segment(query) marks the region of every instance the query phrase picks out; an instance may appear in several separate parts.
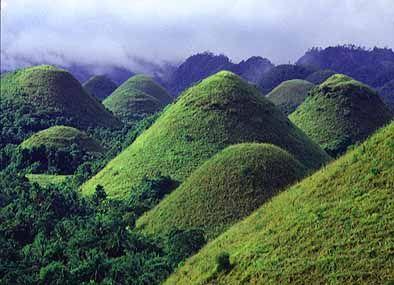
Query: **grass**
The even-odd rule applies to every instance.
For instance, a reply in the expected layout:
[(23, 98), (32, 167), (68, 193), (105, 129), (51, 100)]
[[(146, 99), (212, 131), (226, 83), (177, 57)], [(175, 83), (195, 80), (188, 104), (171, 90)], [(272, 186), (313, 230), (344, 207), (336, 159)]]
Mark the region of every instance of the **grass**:
[(304, 102), (298, 107), (296, 111), (289, 116), (290, 120), (302, 130), (332, 156), (337, 156), (345, 152), (348, 147), (363, 140), (378, 128), (389, 122), (392, 117), (389, 111), (382, 102), (377, 94), (369, 87), (345, 75), (336, 74), (332, 76), (320, 85), (312, 90)]
[(129, 79), (119, 87), (108, 97), (103, 102), (103, 104), (118, 117), (127, 122), (131, 122), (155, 113), (160, 110), (166, 105), (170, 103), (173, 99), (164, 88), (155, 82), (149, 77), (142, 75), (135, 75)]
[[(30, 130), (37, 131), (51, 126), (60, 124), (73, 126), (80, 129), (86, 129), (90, 127), (97, 127), (114, 128), (119, 126), (120, 122), (109, 112), (102, 105), (98, 100), (85, 92), (81, 85), (71, 74), (66, 71), (50, 66), (43, 65), (22, 69), (2, 75), (0, 87), (1, 94), (0, 107), (0, 117), (2, 124), (2, 128), (3, 133), (13, 133), (15, 129), (20, 129), (28, 135)], [(19, 137), (16, 133), (13, 137)]]
[(101, 171), (82, 186), (82, 193), (87, 194), (92, 194), (97, 184), (103, 185), (110, 198), (124, 198), (128, 196), (132, 186), (137, 186), (144, 177), (153, 178), (161, 174), (169, 176), (174, 180), (182, 182), (199, 166), (205, 161), (229, 145), (246, 142), (262, 142), (274, 144), (286, 150), (307, 167), (316, 169), (329, 160), (328, 156), (302, 132), (297, 128), (270, 102), (266, 99), (253, 87), (231, 72), (222, 71), (206, 79), (183, 93), (174, 104), (170, 105), (150, 128), (141, 135), (126, 149), (114, 159)]
[(305, 80), (297, 79), (285, 81), (280, 84), (280, 85), (273, 89), (270, 93), (266, 95), (267, 99), (274, 103), (284, 114), (288, 115), (293, 112), (299, 105), (303, 103), (309, 92), (315, 85)]
[(104, 75), (96, 75), (87, 80), (83, 85), (83, 88), (90, 94), (98, 99), (102, 101), (103, 100), (111, 94), (118, 86), (111, 79)]
[(59, 149), (64, 149), (74, 144), (81, 148), (81, 150), (88, 152), (103, 152), (103, 148), (101, 146), (97, 141), (92, 138), (90, 138), (87, 134), (72, 127), (64, 126), (54, 126), (44, 130), (40, 131), (27, 139), (20, 144), (21, 148), (28, 148), (39, 147), (40, 145), (44, 145), (48, 148)]
[(71, 175), (59, 175), (39, 174), (27, 174), (26, 177), (31, 183), (36, 183), (43, 187), (44, 187), (48, 186), (52, 184), (57, 185), (61, 184), (67, 180), (67, 178), (71, 177)]
[(275, 146), (267, 144), (245, 143), (227, 147), (212, 158), (207, 161), (190, 175), (181, 186), (170, 194), (152, 210), (148, 212), (137, 221), (137, 227), (150, 234), (159, 235), (170, 231), (174, 228), (183, 229), (201, 228), (209, 240), (215, 237), (231, 225), (248, 215), (285, 187), (305, 176), (306, 168), (291, 155), (285, 151)]
[[(394, 236), (394, 194), (394, 122), (380, 130), (364, 143), (321, 170), (276, 196), (243, 221), (235, 225), (206, 246), (197, 254), (191, 258), (168, 279), (164, 284), (327, 284), (390, 284), (394, 278), (394, 258), (393, 254)], [(224, 252), (230, 256), (230, 270), (219, 272), (216, 258)]]

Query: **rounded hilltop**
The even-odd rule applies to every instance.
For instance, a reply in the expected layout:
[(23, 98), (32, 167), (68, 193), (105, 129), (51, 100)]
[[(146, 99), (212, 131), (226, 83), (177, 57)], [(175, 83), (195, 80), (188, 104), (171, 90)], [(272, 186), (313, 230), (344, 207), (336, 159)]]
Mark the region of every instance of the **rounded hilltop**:
[(129, 147), (107, 164), (105, 168), (81, 187), (84, 194), (93, 194), (95, 187), (99, 184), (103, 186), (111, 198), (125, 198), (132, 187), (139, 184), (144, 177), (155, 177), (159, 175), (169, 176), (174, 180), (182, 182), (201, 164), (226, 147), (233, 144), (248, 142), (270, 143), (279, 146), (291, 154), (309, 169), (316, 169), (329, 160), (328, 155), (295, 126), (270, 102), (261, 95), (256, 88), (252, 86), (233, 73), (227, 71), (223, 71), (207, 78), (184, 92), (173, 104), (166, 108), (154, 124), (134, 141)]
[(85, 82), (83, 83), (83, 87), (87, 92), (101, 101), (105, 99), (107, 97), (118, 87), (115, 82), (114, 83), (111, 79), (104, 75), (95, 75), (90, 78)]
[(366, 85), (345, 75), (339, 74), (335, 74), (320, 85), (312, 90), (304, 102), (298, 107), (296, 111), (289, 116), (290, 120), (302, 130), (332, 156), (336, 156), (342, 154), (351, 145), (363, 140), (378, 128), (389, 122), (392, 116), (375, 91)]
[(278, 147), (268, 144), (244, 143), (227, 147), (206, 162), (196, 170), (175, 190), (161, 201), (155, 208), (148, 212), (137, 221), (137, 227), (146, 233), (159, 235), (170, 231), (174, 228), (183, 229), (189, 229), (198, 228), (202, 229), (208, 238), (213, 238), (222, 232), (231, 225), (248, 215), (285, 187), (303, 177), (307, 172), (306, 168), (291, 155)]

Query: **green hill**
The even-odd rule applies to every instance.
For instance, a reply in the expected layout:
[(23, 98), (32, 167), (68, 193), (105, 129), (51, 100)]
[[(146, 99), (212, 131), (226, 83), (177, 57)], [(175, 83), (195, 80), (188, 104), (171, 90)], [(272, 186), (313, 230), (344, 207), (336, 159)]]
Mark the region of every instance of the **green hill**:
[(298, 107), (296, 111), (289, 116), (290, 120), (301, 129), (331, 155), (336, 156), (342, 153), (351, 145), (363, 140), (375, 130), (391, 120), (391, 115), (389, 111), (382, 102), (377, 94), (369, 87), (345, 75), (336, 74), (332, 76), (319, 86), (313, 89), (304, 102)]
[(150, 77), (143, 75), (135, 75), (120, 86), (108, 97), (103, 102), (103, 104), (118, 117), (127, 122), (137, 120), (160, 110), (165, 106), (170, 103), (173, 99), (166, 90), (155, 82)]
[(199, 253), (191, 258), (167, 280), (165, 284), (284, 284), (390, 284), (394, 278), (393, 234), (394, 226), (393, 196), (394, 182), (394, 122), (380, 130), (363, 144), (316, 173), (273, 198), (247, 218), (234, 226), (204, 247)]
[(269, 94), (266, 95), (267, 99), (274, 103), (282, 112), (288, 115), (294, 111), (305, 99), (309, 92), (314, 86), (313, 84), (305, 80), (295, 79), (294, 80), (290, 80), (283, 82), (278, 86), (272, 90)]
[(102, 127), (111, 128), (118, 127), (120, 123), (113, 115), (104, 108), (97, 99), (86, 93), (79, 82), (69, 73), (63, 70), (50, 66), (36, 66), (8, 73), (1, 76), (1, 80), (0, 89), (1, 93), (0, 108), (0, 132), (3, 144), (12, 143), (17, 144), (31, 134), (54, 125), (70, 125), (80, 129), (86, 129), (89, 127)]
[(267, 144), (245, 143), (227, 147), (207, 161), (190, 175), (181, 186), (170, 194), (152, 210), (148, 212), (137, 221), (137, 227), (150, 234), (162, 234), (168, 232), (173, 228), (184, 229), (199, 228), (203, 230), (208, 238), (215, 237), (231, 225), (248, 215), (286, 186), (303, 177), (306, 173), (306, 168), (285, 151), (275, 146)]
[(305, 80), (317, 85), (322, 83), (330, 77), (335, 74), (335, 72), (329, 69), (322, 69), (324, 70), (319, 70), (314, 72), (308, 76), (307, 76)]
[(394, 79), (385, 84), (385, 85), (378, 90), (380, 96), (382, 100), (390, 110), (394, 113)]
[(127, 197), (131, 187), (136, 185), (146, 176), (151, 178), (160, 175), (166, 175), (177, 181), (181, 182), (206, 160), (227, 146), (238, 143), (247, 142), (262, 142), (271, 143), (283, 148), (293, 155), (308, 168), (318, 168), (330, 158), (301, 131), (292, 124), (273, 104), (266, 99), (253, 87), (231, 72), (222, 71), (206, 79), (184, 92), (175, 103), (169, 106), (151, 127), (136, 139), (132, 144), (113, 160), (101, 171), (83, 185), (82, 190), (84, 194), (92, 194), (97, 184), (103, 185), (110, 197), (115, 198)]
[(111, 79), (104, 75), (96, 75), (87, 80), (83, 85), (83, 88), (90, 94), (94, 96), (99, 100), (103, 100), (111, 94), (117, 87), (116, 83), (114, 83)]
[(67, 179), (73, 177), (70, 175), (59, 175), (41, 174), (27, 174), (26, 177), (29, 181), (31, 183), (36, 183), (40, 185), (41, 187), (45, 187), (53, 184), (54, 185), (59, 185), (65, 182)]
[(44, 130), (40, 131), (30, 137), (21, 143), (20, 147), (23, 148), (28, 149), (42, 145), (44, 145), (48, 148), (55, 149), (65, 149), (73, 144), (75, 144), (82, 150), (86, 152), (102, 152), (103, 149), (99, 143), (94, 139), (89, 137), (86, 133), (72, 127), (62, 126), (54, 126)]

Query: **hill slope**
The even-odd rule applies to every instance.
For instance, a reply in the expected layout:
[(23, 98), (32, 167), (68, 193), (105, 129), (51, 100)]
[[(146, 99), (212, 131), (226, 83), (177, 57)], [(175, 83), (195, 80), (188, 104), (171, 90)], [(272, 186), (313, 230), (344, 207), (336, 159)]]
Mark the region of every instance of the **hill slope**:
[(330, 77), (335, 74), (337, 73), (329, 69), (322, 69), (324, 70), (319, 70), (312, 73), (304, 79), (314, 84), (320, 84), (322, 83)]
[(40, 145), (44, 145), (48, 148), (60, 149), (64, 149), (71, 146), (72, 144), (76, 144), (81, 150), (88, 152), (101, 152), (104, 150), (101, 146), (97, 141), (90, 137), (85, 133), (78, 130), (72, 127), (62, 126), (54, 126), (44, 130), (40, 131), (34, 134), (30, 137), (21, 143), (20, 147), (30, 149), (28, 148), (39, 147)]
[(390, 110), (394, 113), (394, 79), (385, 84), (384, 86), (379, 89), (378, 90), (380, 96), (382, 100)]
[(329, 159), (327, 155), (303, 133), (297, 128), (270, 102), (261, 96), (257, 90), (234, 74), (224, 71), (204, 80), (199, 84), (185, 91), (175, 103), (168, 107), (152, 126), (134, 141), (135, 142), (114, 159), (100, 172), (86, 183), (82, 188), (85, 194), (92, 193), (97, 184), (101, 184), (111, 197), (126, 197), (132, 186), (139, 183), (144, 176), (153, 177), (159, 174), (171, 176), (173, 180), (182, 181), (198, 166), (228, 145), (245, 142), (266, 142), (279, 146), (291, 153), (302, 163), (309, 168), (317, 168)]
[[(243, 221), (235, 225), (205, 247), (167, 280), (164, 284), (331, 284), (389, 284), (394, 278), (393, 238), (394, 220), (393, 204), (394, 172), (394, 122), (372, 136), (363, 144), (320, 171), (276, 196)], [(217, 270), (216, 257), (223, 252), (227, 252), (231, 264), (227, 270)]]
[(117, 87), (117, 85), (110, 79), (107, 76), (103, 75), (97, 75), (92, 77), (83, 84), (83, 88), (90, 94), (94, 96), (99, 100), (103, 100), (111, 94)]
[(294, 79), (283, 82), (278, 86), (271, 91), (266, 97), (268, 99), (276, 105), (284, 114), (288, 115), (294, 111), (305, 99), (310, 91), (314, 86), (313, 84), (307, 81), (298, 79)]
[(129, 79), (115, 90), (112, 94), (103, 101), (103, 104), (117, 116), (125, 121), (133, 121), (145, 117), (158, 111), (171, 102), (173, 99), (162, 86), (156, 83), (149, 77), (142, 75), (135, 75)]
[(1, 127), (0, 132), (5, 143), (19, 143), (30, 134), (49, 127), (55, 125), (61, 124), (74, 126), (80, 129), (85, 129), (89, 127), (104, 127), (111, 128), (119, 126), (120, 122), (98, 102), (99, 101), (85, 92), (79, 82), (69, 73), (63, 70), (50, 66), (37, 66), (20, 70), (2, 75), (0, 87), (1, 95), (0, 105)]
[(289, 116), (290, 120), (300, 128), (311, 138), (330, 154), (334, 156), (338, 155), (344, 152), (348, 146), (363, 140), (375, 130), (386, 123), (391, 119), (391, 114), (375, 92), (367, 86), (344, 75), (337, 74), (332, 76), (318, 87), (311, 91), (305, 102), (298, 107), (296, 111)]
[(190, 175), (181, 186), (172, 192), (152, 210), (148, 212), (137, 221), (137, 227), (150, 234), (163, 234), (174, 228), (183, 229), (199, 228), (203, 230), (208, 238), (215, 237), (229, 226), (248, 215), (283, 188), (303, 177), (306, 173), (306, 169), (288, 153), (277, 147), (269, 144), (244, 143), (227, 147), (212, 158), (207, 161)]

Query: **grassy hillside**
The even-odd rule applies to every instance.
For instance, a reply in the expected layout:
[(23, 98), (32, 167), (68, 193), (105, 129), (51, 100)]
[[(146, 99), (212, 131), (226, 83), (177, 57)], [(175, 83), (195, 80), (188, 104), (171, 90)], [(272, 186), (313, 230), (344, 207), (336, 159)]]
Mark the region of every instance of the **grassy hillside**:
[(109, 128), (118, 127), (120, 123), (116, 118), (101, 105), (99, 101), (85, 92), (79, 82), (69, 73), (63, 70), (50, 66), (35, 66), (8, 73), (1, 76), (1, 80), (0, 89), (1, 93), (0, 108), (0, 115), (1, 123), (0, 132), (3, 139), (3, 143), (13, 143), (18, 144), (25, 138), (33, 133), (51, 126), (60, 124), (69, 125), (82, 129), (86, 129), (89, 127), (104, 127)]
[(99, 100), (103, 100), (111, 94), (117, 87), (116, 83), (114, 83), (111, 79), (104, 75), (97, 75), (92, 77), (85, 82), (84, 81), (83, 87), (88, 93), (94, 96)]
[(149, 77), (142, 75), (135, 75), (120, 86), (108, 97), (103, 102), (103, 104), (118, 117), (127, 122), (134, 121), (152, 114), (162, 109), (166, 105), (170, 103), (173, 99), (167, 92), (165, 89), (156, 83)]
[(140, 218), (137, 222), (137, 227), (150, 234), (162, 234), (168, 232), (173, 228), (184, 229), (198, 228), (202, 229), (208, 238), (213, 238), (230, 226), (256, 209), (283, 188), (303, 177), (306, 173), (306, 168), (285, 151), (275, 146), (267, 144), (245, 143), (228, 147), (207, 161), (190, 175), (181, 186), (170, 194), (153, 209)]
[(45, 187), (50, 185), (52, 184), (57, 185), (61, 184), (67, 180), (65, 179), (72, 177), (71, 175), (60, 175), (40, 174), (27, 174), (26, 177), (29, 181), (31, 183), (36, 183), (40, 185), (41, 187)]
[(281, 147), (293, 155), (308, 168), (318, 168), (330, 158), (303, 133), (297, 128), (270, 102), (261, 96), (256, 89), (232, 73), (223, 71), (204, 80), (200, 83), (184, 92), (174, 104), (170, 105), (150, 128), (137, 138), (135, 142), (114, 159), (99, 173), (82, 186), (83, 194), (92, 194), (97, 184), (101, 184), (112, 198), (123, 198), (128, 196), (132, 186), (140, 183), (143, 177), (155, 177), (159, 175), (168, 175), (173, 179), (181, 182), (194, 170), (206, 160), (229, 145), (244, 142), (267, 142)]
[(315, 85), (305, 80), (297, 79), (293, 79), (295, 80), (290, 80), (283, 82), (266, 95), (267, 99), (274, 103), (282, 112), (288, 115), (294, 111), (305, 99), (309, 92)]
[(363, 140), (376, 129), (390, 121), (391, 115), (389, 111), (380, 99), (376, 92), (367, 86), (344, 75), (337, 74), (332, 76), (319, 86), (311, 91), (305, 102), (298, 107), (296, 111), (289, 116), (290, 120), (301, 129), (331, 155), (335, 156), (344, 152), (348, 146)]
[(72, 127), (64, 126), (54, 126), (39, 132), (33, 135), (21, 143), (21, 148), (28, 148), (39, 147), (40, 145), (44, 145), (48, 148), (60, 149), (64, 149), (71, 146), (72, 144), (76, 144), (80, 149), (86, 152), (101, 152), (104, 150), (101, 146), (97, 141), (92, 138), (90, 138), (87, 134)]
[[(243, 221), (235, 225), (204, 248), (169, 278), (165, 284), (336, 284), (390, 284), (394, 278), (394, 259), (393, 255), (394, 233), (393, 191), (394, 183), (394, 122), (379, 131), (363, 144), (320, 171), (278, 195)], [(230, 265), (226, 257), (228, 253)], [(221, 256), (219, 264), (217, 257)]]

